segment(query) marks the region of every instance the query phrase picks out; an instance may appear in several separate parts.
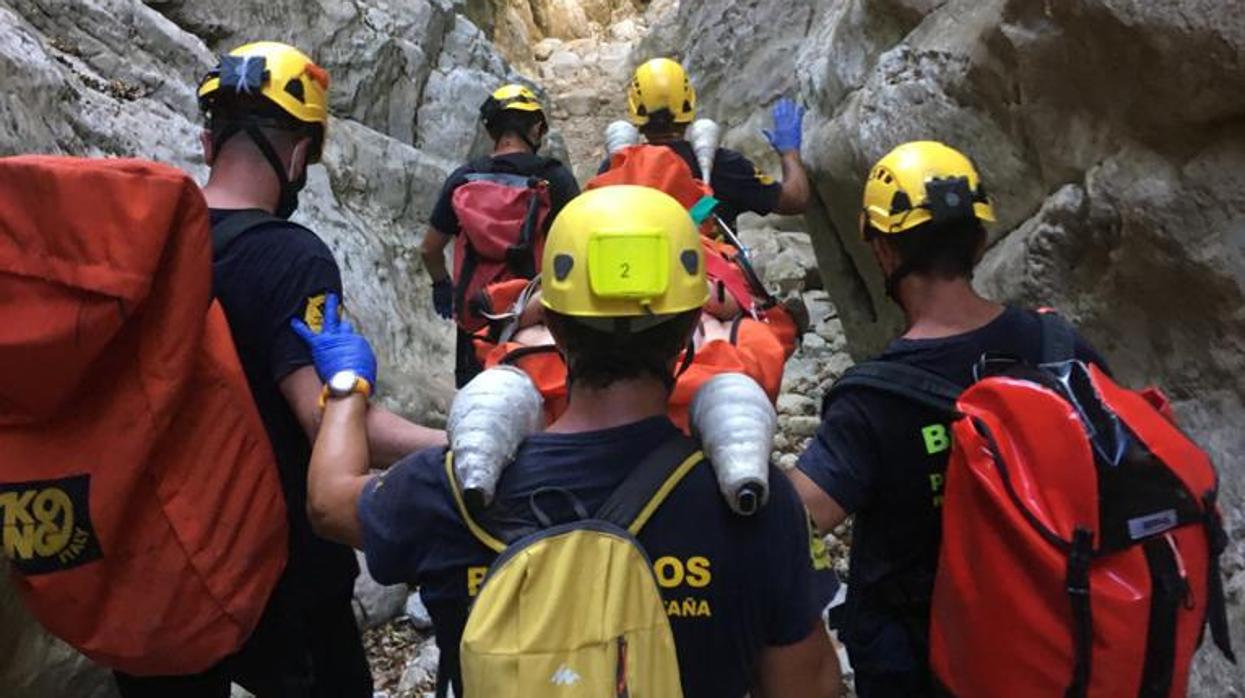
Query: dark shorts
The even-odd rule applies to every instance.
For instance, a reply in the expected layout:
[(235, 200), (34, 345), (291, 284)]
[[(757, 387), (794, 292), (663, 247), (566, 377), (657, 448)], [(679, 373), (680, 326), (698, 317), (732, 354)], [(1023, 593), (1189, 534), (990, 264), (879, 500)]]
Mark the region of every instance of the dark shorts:
[(373, 694), (372, 678), (358, 627), (355, 622), (350, 597), (323, 603), (298, 614), (281, 611), (276, 603), (270, 604), (256, 630), (239, 652), (204, 672), (192, 675), (160, 677), (135, 677), (118, 672), (114, 674), (122, 698), (229, 698), (232, 683), (237, 683), (259, 698), (371, 698)]
[(933, 698), (938, 695), (931, 687), (928, 672), (862, 673), (858, 671), (855, 675), (855, 685), (857, 698)]

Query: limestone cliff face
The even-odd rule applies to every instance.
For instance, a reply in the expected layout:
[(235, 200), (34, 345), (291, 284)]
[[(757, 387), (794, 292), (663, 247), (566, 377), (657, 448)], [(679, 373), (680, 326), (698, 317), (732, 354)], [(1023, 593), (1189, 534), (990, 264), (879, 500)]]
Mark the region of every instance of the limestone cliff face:
[[(645, 49), (684, 56), (708, 113), (734, 127), (729, 138), (755, 152), (766, 109), (781, 92), (796, 96), (810, 108), (805, 127), (805, 157), (815, 176), (818, 203), (808, 219), (823, 276), (858, 358), (875, 350), (897, 330), (899, 317), (887, 301), (871, 257), (855, 231), (863, 177), (871, 163), (901, 141), (941, 138), (975, 157), (997, 202), (996, 242), (978, 273), (977, 285), (996, 298), (1029, 305), (1054, 305), (1073, 318), (1105, 353), (1118, 375), (1131, 384), (1158, 383), (1174, 398), (1183, 425), (1214, 454), (1220, 467), (1233, 545), (1225, 560), (1236, 643), (1245, 643), (1245, 432), (1245, 245), (1245, 54), (1245, 17), (1236, 3), (1199, 0), (1172, 2), (985, 0), (741, 0), (723, 3), (682, 3), (674, 26), (655, 30)], [(1195, 696), (1237, 695), (1245, 691), (1245, 675), (1204, 651), (1197, 668)]]
[[(441, 0), (406, 0), (391, 3), (342, 0), (203, 3), (183, 0), (0, 0), (0, 155), (37, 152), (79, 155), (147, 157), (180, 166), (202, 179), (206, 174), (198, 144), (200, 125), (194, 89), (219, 52), (261, 37), (289, 41), (310, 53), (332, 72), (333, 117), (323, 167), (312, 167), (297, 219), (308, 224), (331, 246), (341, 266), (349, 309), (380, 351), (382, 399), (413, 418), (437, 421), (451, 393), (452, 326), (433, 315), (417, 245), (443, 178), (459, 160), (484, 147), (486, 137), (476, 125), (478, 105), (499, 82), (518, 77), (454, 3)], [(0, 586), (0, 646), (0, 694), (17, 697), (110, 695), (110, 680), (86, 669), (72, 653), (38, 633), (14, 604), (6, 573)]]

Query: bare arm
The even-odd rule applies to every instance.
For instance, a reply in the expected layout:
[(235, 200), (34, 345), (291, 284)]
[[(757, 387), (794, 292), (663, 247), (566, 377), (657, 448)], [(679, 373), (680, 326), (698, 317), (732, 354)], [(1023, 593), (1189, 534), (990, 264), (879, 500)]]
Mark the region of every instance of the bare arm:
[(446, 265), (444, 254), (445, 249), (453, 238), (433, 227), (429, 227), (420, 246), (421, 255), (426, 269), (431, 279), (436, 282), (449, 278), (450, 274)]
[(847, 518), (848, 514), (842, 507), (809, 477), (797, 469), (793, 469), (787, 472), (800, 497), (818, 529), (823, 534), (833, 530)]
[(366, 424), (369, 408), (366, 397), (356, 394), (347, 397), (329, 400), (325, 409), (319, 434), (315, 442), (308, 475), (307, 513), (314, 531), (322, 537), (358, 548), (362, 547), (362, 535), (358, 515), (358, 500), (369, 478), (368, 469), (369, 454), (366, 436)]
[[(441, 446), (447, 444), (445, 432), (415, 424), (379, 406), (371, 406), (365, 416), (366, 439), (371, 458), (369, 465), (382, 468), (387, 467), (408, 454), (428, 447)], [(320, 429), (321, 413), (319, 401), (323, 386), (313, 366), (306, 366), (293, 372), (280, 382), (280, 389), (309, 439), (315, 443)]]
[(754, 698), (839, 698), (842, 694), (841, 671), (837, 657), (827, 632), (819, 620), (806, 638), (792, 645), (766, 648), (761, 655), (757, 688), (753, 692)]
[(366, 421), (367, 437), (372, 467), (385, 468), (409, 454), (427, 448), (447, 445), (446, 433), (442, 430), (425, 427), (414, 423), (377, 405), (372, 405), (368, 411)]
[(807, 209), (810, 198), (810, 184), (798, 150), (782, 152), (781, 159), (783, 173), (781, 194), (774, 212), (785, 215), (796, 215), (803, 214)]

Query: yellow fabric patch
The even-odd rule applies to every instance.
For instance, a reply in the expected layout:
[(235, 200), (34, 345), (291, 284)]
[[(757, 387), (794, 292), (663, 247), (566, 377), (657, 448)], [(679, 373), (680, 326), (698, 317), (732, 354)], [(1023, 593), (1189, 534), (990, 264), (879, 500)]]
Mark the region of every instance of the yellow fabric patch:
[(314, 332), (318, 333), (323, 330), (324, 312), (326, 298), (326, 294), (321, 294), (307, 298), (303, 318), (303, 322)]
[(754, 176), (759, 183), (765, 186), (771, 185), (775, 183), (774, 179), (754, 166)]
[(809, 533), (810, 553), (813, 569), (817, 571), (825, 570), (833, 568), (828, 548), (823, 537), (818, 534), (811, 516), (806, 513)]

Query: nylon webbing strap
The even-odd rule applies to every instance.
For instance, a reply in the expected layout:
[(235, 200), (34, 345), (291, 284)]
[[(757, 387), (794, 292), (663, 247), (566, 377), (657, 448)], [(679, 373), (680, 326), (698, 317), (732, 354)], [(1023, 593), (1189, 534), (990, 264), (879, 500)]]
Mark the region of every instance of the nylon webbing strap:
[(594, 518), (605, 520), (628, 530), (635, 535), (678, 483), (691, 469), (703, 459), (698, 443), (680, 433), (672, 437), (652, 451), (627, 477), (614, 491), (595, 514)]
[(1074, 360), (1075, 356), (1076, 335), (1072, 325), (1064, 318), (1057, 313), (1049, 311), (1040, 312), (1042, 343), (1041, 363), (1057, 363)]
[(1220, 557), (1228, 545), (1228, 537), (1223, 528), (1219, 511), (1216, 504), (1217, 492), (1213, 490), (1204, 494), (1203, 501), (1205, 524), (1209, 546), (1209, 556), (1207, 619), (1211, 632), (1212, 639), (1225, 658), (1236, 664), (1226, 613), (1226, 603), (1221, 574)]
[(895, 395), (944, 412), (955, 413), (957, 400), (963, 388), (938, 374), (917, 367), (890, 361), (866, 361), (852, 367), (833, 385), (827, 397), (827, 402), (839, 393), (852, 388), (866, 388)]
[(213, 259), (219, 258), (232, 242), (245, 233), (264, 224), (275, 222), (283, 222), (283, 220), (267, 212), (257, 209), (246, 209), (230, 215), (219, 223), (212, 226)]
[(1071, 606), (1073, 621), (1073, 636), (1075, 660), (1072, 681), (1065, 693), (1065, 698), (1084, 698), (1088, 690), (1091, 674), (1092, 638), (1093, 634), (1089, 571), (1092, 559), (1093, 535), (1089, 529), (1077, 527), (1074, 533), (1066, 570), (1066, 591)]

